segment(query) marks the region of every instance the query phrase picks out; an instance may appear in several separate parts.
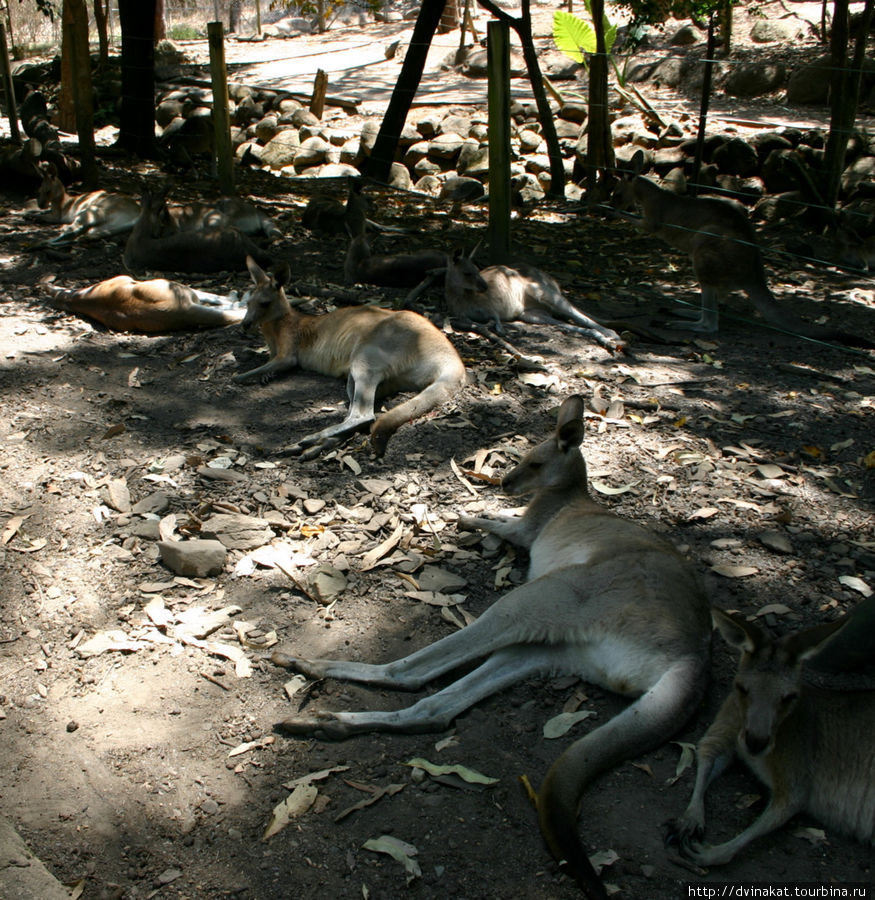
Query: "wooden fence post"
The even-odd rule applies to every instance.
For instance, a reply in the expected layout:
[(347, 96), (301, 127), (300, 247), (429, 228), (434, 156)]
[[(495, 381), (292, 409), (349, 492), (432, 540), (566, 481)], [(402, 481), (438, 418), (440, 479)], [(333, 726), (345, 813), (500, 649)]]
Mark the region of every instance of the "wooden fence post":
[(510, 172), (511, 149), (510, 140), (510, 44), (508, 22), (493, 20), (487, 23), (488, 110), (489, 130), (488, 140), (489, 150), (489, 222), (488, 229), (489, 259), (493, 264), (506, 262), (510, 254), (510, 221), (511, 205)]
[(208, 36), (210, 55), (210, 64), (213, 101), (212, 111), (215, 134), (215, 151), (217, 163), (217, 171), (220, 189), (225, 194), (233, 194), (235, 189), (234, 183), (233, 162), (230, 134), (230, 121), (228, 107), (228, 93), (227, 76), (223, 40), (224, 34), (222, 22), (208, 22)]

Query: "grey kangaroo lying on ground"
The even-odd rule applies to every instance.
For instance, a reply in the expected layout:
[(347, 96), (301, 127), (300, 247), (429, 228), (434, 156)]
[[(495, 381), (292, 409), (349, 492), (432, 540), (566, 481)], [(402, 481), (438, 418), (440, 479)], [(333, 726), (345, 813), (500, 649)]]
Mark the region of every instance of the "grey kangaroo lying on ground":
[(370, 245), (362, 232), (352, 238), (345, 260), (344, 272), (346, 284), (361, 283), (392, 287), (412, 287), (417, 285), (434, 269), (445, 268), (448, 264), (447, 254), (441, 251), (427, 249), (408, 253), (392, 255), (372, 255)]
[(473, 261), (458, 250), (448, 262), (444, 283), (446, 304), (449, 314), (462, 320), (481, 323), (492, 322), (499, 334), (503, 333), (503, 322), (519, 321), (534, 324), (550, 324), (563, 330), (584, 335), (611, 351), (623, 350), (626, 344), (617, 333), (586, 315), (568, 301), (555, 279), (535, 267), (523, 263), (512, 266), (496, 265), (480, 270)]
[(701, 313), (697, 319), (673, 322), (679, 327), (701, 332), (716, 332), (719, 324), (718, 302), (723, 295), (736, 290), (744, 292), (768, 322), (781, 329), (815, 339), (875, 349), (875, 343), (859, 335), (808, 323), (781, 308), (768, 287), (756, 234), (743, 207), (734, 201), (711, 197), (687, 197), (662, 188), (640, 174), (644, 163), (643, 152), (637, 151), (632, 160), (632, 172), (623, 173), (612, 197), (612, 205), (621, 212), (638, 207), (642, 214), (641, 227), (677, 249), (689, 254), (701, 291)]
[(124, 254), (125, 265), (132, 270), (152, 269), (175, 272), (200, 272), (237, 271), (245, 268), (248, 255), (265, 265), (269, 264), (269, 256), (248, 237), (235, 228), (217, 227), (191, 231), (187, 230), (159, 236), (168, 216), (164, 192), (144, 191), (140, 203), (141, 212), (126, 243)]
[[(726, 864), (748, 843), (782, 826), (797, 813), (807, 812), (824, 825), (869, 843), (875, 842), (875, 684), (861, 690), (828, 690), (808, 683), (802, 663), (853, 632), (861, 632), (854, 643), (868, 642), (869, 661), (875, 660), (872, 650), (872, 598), (861, 603), (847, 618), (774, 639), (740, 617), (713, 610), (715, 624), (727, 642), (742, 653), (733, 689), (697, 748), (698, 767), (693, 795), (683, 816), (669, 825), (668, 843), (677, 843), (682, 854), (701, 866)], [(702, 844), (705, 824), (704, 796), (709, 785), (735, 756), (739, 757), (770, 790), (769, 803), (757, 819), (736, 837), (719, 845)]]
[[(355, 432), (370, 427), (370, 440), (375, 455), (382, 456), (392, 435), (402, 424), (426, 414), (454, 396), (466, 381), (464, 364), (448, 339), (424, 317), (409, 311), (392, 311), (370, 306), (345, 307), (321, 316), (307, 315), (292, 307), (283, 287), (289, 276), (287, 264), (276, 278), (267, 274), (250, 258), (247, 262), (254, 284), (243, 323), (244, 328), (259, 326), (271, 352), (268, 363), (233, 377), (236, 382), (268, 381), (277, 374), (299, 368), (335, 377), (347, 376), (347, 391), (350, 403), (346, 419), (302, 439), (281, 455), (300, 455), (307, 460), (334, 447)], [(375, 400), (401, 391), (416, 391), (416, 395), (379, 415), (375, 411)]]
[(236, 305), (236, 299), (197, 290), (176, 282), (160, 279), (139, 282), (127, 275), (119, 275), (83, 289), (63, 289), (50, 285), (46, 288), (52, 294), (51, 303), (55, 307), (94, 319), (111, 330), (156, 333), (219, 327), (241, 323), (246, 310)]
[(324, 659), (310, 660), (275, 653), (272, 661), (314, 678), (332, 677), (397, 689), (417, 690), (449, 671), (481, 661), (480, 665), (445, 688), (399, 711), (303, 712), (277, 725), (286, 732), (339, 739), (368, 731), (421, 732), (445, 730), (456, 717), (480, 700), (530, 676), (571, 674), (635, 699), (624, 711), (569, 746), (548, 771), (538, 796), (539, 823), (547, 844), (592, 899), (607, 896), (578, 836), (578, 812), (585, 789), (601, 772), (665, 743), (692, 715), (704, 693), (709, 665), (711, 624), (707, 602), (693, 566), (659, 536), (598, 506), (589, 496), (585, 461), (579, 447), (584, 435), (584, 400), (575, 394), (561, 405), (555, 435), (532, 449), (502, 480), (508, 495), (534, 494), (523, 516), (461, 517), (460, 526), (488, 531), (530, 550), (528, 582), (502, 597), (469, 626), (394, 662), (378, 665)]

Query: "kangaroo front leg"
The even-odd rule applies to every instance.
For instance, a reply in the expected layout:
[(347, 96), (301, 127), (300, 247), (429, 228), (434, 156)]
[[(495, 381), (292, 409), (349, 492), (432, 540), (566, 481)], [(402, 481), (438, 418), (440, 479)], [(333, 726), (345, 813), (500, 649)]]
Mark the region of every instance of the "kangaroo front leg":
[(293, 734), (308, 734), (329, 739), (342, 739), (357, 734), (376, 731), (385, 732), (416, 733), (442, 730), (449, 726), (456, 717), (482, 699), (508, 687), (533, 674), (566, 670), (566, 649), (562, 646), (514, 646), (496, 652), (476, 669), (439, 692), (423, 699), (409, 707), (397, 711), (317, 712), (313, 714), (293, 716), (276, 725), (279, 730)]
[(515, 516), (508, 512), (496, 514), (488, 514), (484, 516), (471, 517), (462, 515), (458, 519), (458, 527), (464, 530), (480, 530), (494, 534), (512, 543), (523, 546), (529, 546), (531, 542), (528, 533), (523, 516)]
[(274, 377), (278, 374), (295, 368), (296, 362), (284, 359), (276, 358), (261, 366), (247, 372), (234, 375), (233, 380), (238, 383), (249, 383), (259, 381), (264, 384), (268, 383)]

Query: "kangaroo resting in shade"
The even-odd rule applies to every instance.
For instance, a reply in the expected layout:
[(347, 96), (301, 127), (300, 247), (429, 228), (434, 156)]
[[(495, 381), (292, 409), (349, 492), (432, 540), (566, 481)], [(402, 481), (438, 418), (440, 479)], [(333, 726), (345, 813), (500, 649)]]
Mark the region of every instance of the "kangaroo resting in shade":
[(579, 447), (584, 435), (584, 400), (575, 394), (561, 404), (555, 434), (531, 450), (502, 480), (508, 495), (534, 494), (523, 516), (460, 517), (461, 527), (484, 529), (529, 550), (529, 580), (497, 601), (472, 624), (403, 658), (383, 665), (324, 659), (309, 660), (275, 652), (273, 661), (312, 678), (341, 678), (387, 688), (417, 690), (457, 668), (476, 666), (456, 681), (408, 707), (391, 711), (319, 711), (295, 715), (277, 726), (285, 732), (337, 739), (374, 731), (419, 733), (447, 728), (454, 718), (482, 699), (530, 676), (572, 674), (634, 699), (623, 712), (570, 745), (549, 769), (537, 797), (540, 827), (551, 853), (565, 864), (590, 899), (607, 897), (578, 835), (577, 818), (584, 792), (596, 777), (626, 759), (633, 758), (665, 743), (694, 712), (705, 690), (710, 655), (709, 607), (693, 566), (662, 538), (602, 508), (589, 497), (585, 461)]
[[(266, 364), (233, 377), (236, 382), (270, 381), (275, 375), (298, 368), (336, 377), (347, 376), (347, 392), (350, 402), (347, 418), (300, 440), (281, 454), (311, 458), (337, 445), (357, 431), (370, 427), (370, 441), (375, 454), (382, 457), (391, 436), (402, 424), (426, 414), (454, 396), (465, 383), (465, 366), (447, 338), (424, 317), (409, 311), (393, 311), (371, 306), (347, 307), (319, 316), (305, 314), (292, 306), (283, 288), (290, 274), (287, 265), (275, 276), (268, 275), (250, 258), (247, 265), (254, 283), (243, 324), (244, 329), (259, 326), (268, 345), (271, 357)], [(416, 395), (378, 415), (375, 410), (376, 399), (401, 391), (414, 391)]]

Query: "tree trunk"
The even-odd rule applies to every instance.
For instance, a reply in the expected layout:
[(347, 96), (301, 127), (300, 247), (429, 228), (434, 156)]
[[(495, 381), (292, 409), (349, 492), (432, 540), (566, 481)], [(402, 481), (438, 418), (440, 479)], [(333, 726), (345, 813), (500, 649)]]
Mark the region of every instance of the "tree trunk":
[(62, 131), (75, 132), (75, 111), (73, 97), (73, 80), (74, 76), (72, 63), (73, 51), (70, 45), (70, 32), (66, 25), (73, 22), (74, 13), (68, 0), (64, 0), (62, 9), (61, 50), (61, 78), (60, 91), (58, 99), (58, 126)]
[(97, 176), (93, 121), (93, 94), (89, 45), (88, 11), (85, 0), (65, 0), (63, 8), (63, 45), (68, 56), (68, 71), (71, 77), (69, 82), (63, 87), (69, 94), (69, 99), (74, 111), (74, 118), (83, 170), (83, 180), (88, 188), (97, 187)]
[(565, 183), (564, 165), (553, 116), (546, 93), (537, 57), (537, 52), (534, 46), (530, 10), (530, 0), (523, 0), (520, 18), (510, 16), (490, 0), (478, 0), (479, 4), (497, 18), (506, 22), (516, 31), (521, 43), (529, 77), (537, 107), (550, 162), (551, 182), (549, 194), (556, 197), (564, 197)]
[(108, 29), (108, 6), (109, 0), (93, 0), (93, 10), (96, 28), (98, 36), (99, 54), (99, 62), (98, 67), (100, 71), (104, 70), (108, 64), (109, 52)]
[(832, 211), (835, 207), (839, 193), (847, 146), (854, 123), (858, 103), (863, 63), (867, 39), (875, 11), (875, 0), (866, 0), (860, 29), (856, 41), (852, 63), (848, 65), (847, 55), (849, 15), (848, 0), (835, 0), (830, 43), (831, 49), (831, 106), (830, 129), (825, 149), (822, 192), (824, 204)]
[(243, 0), (231, 0), (229, 10), (229, 33), (235, 34), (239, 32), (242, 15), (242, 10)]
[(442, 34), (448, 33), (459, 27), (460, 23), (460, 17), (458, 0), (446, 0), (437, 30), (437, 33)]
[(166, 39), (166, 28), (165, 5), (165, 0), (154, 0), (155, 5), (154, 28), (154, 41), (156, 44), (160, 41)]
[(596, 40), (596, 52), (590, 60), (589, 75), (589, 90), (587, 128), (587, 198), (590, 203), (599, 202), (599, 178), (607, 171), (613, 171), (615, 165), (608, 107), (608, 59), (606, 50), (604, 26), (604, 0), (592, 0), (591, 8)]
[(155, 155), (154, 48), (155, 0), (119, 0), (119, 16), (122, 39), (122, 93), (119, 137), (117, 142), (120, 147), (144, 156)]
[(387, 182), (400, 135), (419, 85), (432, 39), (444, 8), (444, 0), (423, 0), (404, 61), (380, 128), (372, 153), (363, 163), (363, 173), (379, 181)]

